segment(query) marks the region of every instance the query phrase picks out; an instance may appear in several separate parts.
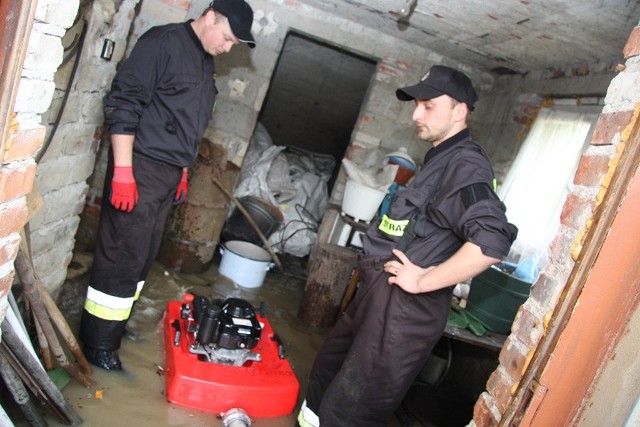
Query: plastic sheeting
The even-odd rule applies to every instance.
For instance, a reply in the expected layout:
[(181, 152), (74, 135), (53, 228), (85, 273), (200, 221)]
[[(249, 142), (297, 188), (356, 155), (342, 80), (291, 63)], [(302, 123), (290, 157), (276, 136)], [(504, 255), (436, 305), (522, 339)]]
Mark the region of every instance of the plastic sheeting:
[(363, 167), (348, 159), (343, 159), (342, 164), (349, 178), (357, 183), (386, 193), (391, 185), (394, 181), (399, 165), (387, 164), (380, 167)]
[(300, 150), (274, 145), (265, 127), (258, 123), (240, 173), (239, 183), (234, 194), (237, 198), (248, 196), (256, 196), (268, 201), (279, 208), (283, 215), (283, 224), (267, 239), (275, 252), (284, 252), (300, 257), (308, 255), (317, 238), (317, 229), (328, 205), (328, 182), (335, 166), (335, 160), (329, 156), (318, 155)]

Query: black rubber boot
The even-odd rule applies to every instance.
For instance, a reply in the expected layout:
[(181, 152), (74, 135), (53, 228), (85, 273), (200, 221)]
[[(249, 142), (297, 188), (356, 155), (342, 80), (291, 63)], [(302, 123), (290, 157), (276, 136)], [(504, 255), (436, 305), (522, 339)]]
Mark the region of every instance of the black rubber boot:
[(88, 347), (84, 347), (83, 352), (87, 360), (92, 364), (105, 370), (120, 371), (122, 370), (122, 365), (116, 350), (103, 350), (95, 349)]

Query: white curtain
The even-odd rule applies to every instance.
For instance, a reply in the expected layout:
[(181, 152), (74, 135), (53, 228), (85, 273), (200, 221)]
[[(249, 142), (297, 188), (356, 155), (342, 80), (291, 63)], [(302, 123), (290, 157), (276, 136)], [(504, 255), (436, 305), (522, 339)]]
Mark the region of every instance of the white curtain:
[(498, 192), (507, 207), (507, 218), (519, 228), (518, 239), (514, 242), (507, 260), (516, 264), (526, 257), (534, 257), (538, 259), (538, 267), (542, 268), (546, 262), (546, 249), (557, 232), (560, 222), (561, 209), (574, 177), (580, 157), (588, 145), (591, 127), (598, 115), (594, 113), (584, 113), (547, 109), (542, 109), (539, 114)]

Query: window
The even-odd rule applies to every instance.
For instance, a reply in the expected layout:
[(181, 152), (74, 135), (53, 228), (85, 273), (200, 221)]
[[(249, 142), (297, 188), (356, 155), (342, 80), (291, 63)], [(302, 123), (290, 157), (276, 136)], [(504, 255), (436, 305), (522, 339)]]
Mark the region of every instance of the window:
[(598, 115), (599, 107), (554, 106), (554, 108), (542, 108), (533, 126), (516, 157), (498, 192), (507, 207), (507, 216), (519, 229), (518, 237), (511, 249), (507, 261), (518, 264), (522, 259), (533, 256), (538, 258), (538, 267), (542, 268), (546, 262), (546, 252), (560, 225), (560, 215), (567, 194), (569, 190), (581, 156), (588, 146), (592, 129)]

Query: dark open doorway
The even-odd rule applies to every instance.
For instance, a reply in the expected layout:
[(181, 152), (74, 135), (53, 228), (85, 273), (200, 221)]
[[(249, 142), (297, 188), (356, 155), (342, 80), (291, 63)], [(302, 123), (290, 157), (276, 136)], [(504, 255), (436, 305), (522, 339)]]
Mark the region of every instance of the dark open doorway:
[(297, 33), (288, 33), (272, 79), (269, 91), (259, 117), (272, 139), (274, 144), (296, 148), (319, 154), (332, 156), (339, 164), (351, 139), (351, 135), (376, 66), (376, 61)]

